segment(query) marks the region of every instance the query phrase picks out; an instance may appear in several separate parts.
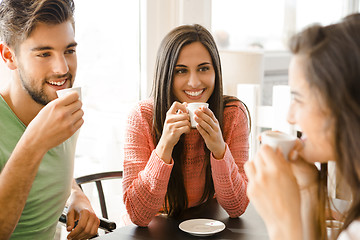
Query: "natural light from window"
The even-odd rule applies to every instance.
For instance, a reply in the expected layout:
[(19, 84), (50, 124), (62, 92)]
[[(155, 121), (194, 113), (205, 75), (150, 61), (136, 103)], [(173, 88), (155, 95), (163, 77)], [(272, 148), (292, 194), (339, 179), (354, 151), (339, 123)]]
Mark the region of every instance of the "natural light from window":
[(273, 1), (263, 0), (241, 1), (235, 0), (212, 0), (212, 30), (220, 49), (241, 50), (249, 48), (258, 47), (265, 49), (267, 51), (283, 51), (287, 49), (286, 43), (288, 38), (293, 34), (299, 31), (310, 24), (317, 23), (326, 25), (339, 20), (346, 15), (345, 2), (347, 1), (341, 0), (280, 0)]
[(139, 61), (139, 1), (111, 0), (102, 0), (100, 5), (97, 0), (75, 0), (76, 7), (75, 14), (78, 63), (78, 71), (75, 85), (82, 86), (83, 109), (85, 113), (84, 118), (85, 122), (81, 129), (78, 141), (75, 165), (75, 176), (104, 171), (122, 169), (124, 130), (129, 109), (139, 100), (139, 84), (140, 80)]

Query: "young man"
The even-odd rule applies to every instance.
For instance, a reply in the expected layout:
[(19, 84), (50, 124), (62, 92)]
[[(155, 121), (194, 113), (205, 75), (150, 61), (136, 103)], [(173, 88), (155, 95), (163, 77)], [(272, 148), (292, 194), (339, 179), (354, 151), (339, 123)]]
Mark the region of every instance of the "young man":
[[(81, 108), (82, 104), (77, 93), (73, 93), (61, 98), (57, 98), (56, 90), (72, 87), (77, 69), (76, 46), (73, 14), (74, 4), (72, 0), (3, 0), (0, 4), (0, 50), (1, 56), (7, 67), (12, 70), (12, 79), (8, 87), (0, 93), (0, 239), (53, 239), (57, 223), (67, 199), (69, 207), (67, 229), (70, 233), (68, 239), (86, 239), (96, 234), (99, 222), (88, 200), (73, 179), (73, 163), (76, 138), (74, 134), (83, 124), (83, 112)], [(80, 220), (74, 229), (76, 220)]]

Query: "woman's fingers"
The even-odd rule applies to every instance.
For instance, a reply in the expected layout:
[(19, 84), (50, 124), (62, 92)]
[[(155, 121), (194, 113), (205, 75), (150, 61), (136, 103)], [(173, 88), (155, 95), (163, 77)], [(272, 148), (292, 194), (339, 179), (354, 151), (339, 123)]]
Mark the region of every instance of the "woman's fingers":
[(196, 110), (195, 113), (195, 121), (199, 123), (199, 125), (209, 132), (210, 130), (218, 127), (218, 122), (215, 116), (211, 110), (207, 108), (200, 108), (200, 110)]
[(163, 136), (167, 138), (172, 144), (176, 144), (181, 135), (182, 134), (187, 132), (190, 131), (190, 121), (188, 113), (187, 115), (186, 103), (184, 104), (175, 101), (170, 108), (167, 113), (167, 114), (164, 125)]
[(282, 153), (280, 149), (274, 150), (269, 146), (267, 145), (261, 145), (260, 148), (255, 157), (254, 162), (256, 169), (260, 169), (264, 172), (266, 172), (272, 175), (277, 175), (281, 172), (286, 171), (291, 171), (291, 167), (289, 163), (285, 158)]
[[(175, 101), (170, 108), (167, 113), (166, 119), (165, 120), (165, 124), (169, 123), (173, 123), (187, 121), (189, 122), (189, 115), (187, 114), (187, 110), (185, 104), (180, 103)], [(182, 123), (181, 125), (183, 125)]]
[(181, 121), (185, 121), (189, 122), (189, 126), (190, 125), (189, 118), (188, 114), (184, 113), (178, 113), (176, 114), (172, 114), (167, 116), (165, 121), (165, 125), (167, 123), (173, 123)]
[(289, 153), (289, 159), (290, 161), (294, 161), (298, 159), (301, 155), (302, 157), (302, 152), (304, 145), (302, 141), (303, 140), (297, 139), (294, 146), (290, 152)]
[(197, 123), (197, 128), (203, 137), (210, 137), (216, 139), (220, 136), (217, 135), (222, 135), (220, 127), (218, 122), (215, 116), (210, 109), (201, 107), (200, 110), (196, 110), (195, 113), (195, 120), (198, 124)]
[(187, 103), (182, 103), (175, 101), (171, 106), (167, 113), (168, 114), (176, 114), (181, 112), (183, 113), (187, 113), (187, 109), (186, 107)]
[(256, 174), (256, 170), (254, 164), (254, 162), (252, 161), (247, 161), (244, 165), (244, 170), (248, 178), (250, 179), (254, 178), (255, 174)]
[(222, 159), (224, 155), (226, 147), (218, 121), (213, 113), (210, 109), (205, 107), (201, 107), (201, 108), (195, 111), (195, 121), (198, 123), (196, 127), (199, 132), (203, 138), (205, 142), (207, 147), (213, 154), (216, 159)]

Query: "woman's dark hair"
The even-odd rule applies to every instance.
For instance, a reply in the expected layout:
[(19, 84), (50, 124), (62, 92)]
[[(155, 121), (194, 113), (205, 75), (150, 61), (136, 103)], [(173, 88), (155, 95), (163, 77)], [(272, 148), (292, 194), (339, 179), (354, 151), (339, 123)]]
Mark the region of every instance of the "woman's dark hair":
[[(177, 100), (172, 91), (174, 71), (181, 49), (185, 46), (195, 42), (200, 42), (209, 52), (215, 72), (215, 83), (214, 90), (208, 101), (210, 108), (218, 120), (222, 129), (223, 123), (223, 117), (224, 105), (228, 102), (239, 100), (234, 97), (223, 97), (223, 89), (220, 58), (215, 42), (210, 32), (200, 25), (197, 24), (193, 25), (184, 25), (176, 28), (166, 35), (161, 44), (157, 55), (155, 73), (153, 84), (152, 93), (154, 101), (153, 132), (154, 136), (154, 142), (157, 144), (162, 134), (164, 122), (165, 122), (166, 114), (173, 102)], [(184, 137), (183, 135), (175, 146), (172, 153), (172, 157), (174, 160), (174, 166), (169, 181), (166, 196), (164, 210), (171, 216), (177, 217), (187, 208), (188, 202), (182, 170), (183, 161)], [(214, 189), (211, 172), (210, 157), (210, 151), (205, 147), (205, 154), (206, 158), (205, 163), (206, 178), (204, 192), (201, 199), (201, 202), (209, 200), (214, 196)]]
[[(326, 107), (330, 111), (332, 118), (335, 154), (336, 164), (340, 171), (343, 177), (351, 188), (352, 196), (352, 201), (351, 206), (344, 219), (344, 229), (347, 228), (352, 221), (360, 217), (360, 150), (359, 146), (360, 126), (360, 14), (353, 14), (345, 18), (339, 23), (323, 27), (318, 25), (311, 26), (293, 37), (290, 43), (290, 49), (292, 53), (303, 58), (303, 69), (310, 88), (318, 95)], [(322, 194), (326, 194), (326, 186), (322, 186)], [(322, 227), (324, 225), (324, 216), (321, 220)], [(322, 228), (323, 236), (326, 234), (324, 227)], [(325, 198), (320, 196), (320, 200)]]

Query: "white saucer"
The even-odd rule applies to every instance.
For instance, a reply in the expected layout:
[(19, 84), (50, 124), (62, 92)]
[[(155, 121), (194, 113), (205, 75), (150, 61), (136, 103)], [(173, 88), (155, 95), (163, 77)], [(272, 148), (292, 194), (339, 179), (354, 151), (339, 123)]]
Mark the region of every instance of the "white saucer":
[(183, 231), (195, 236), (209, 236), (222, 231), (225, 229), (225, 224), (219, 221), (211, 219), (193, 219), (191, 220), (183, 221), (183, 222), (179, 224), (179, 228)]

